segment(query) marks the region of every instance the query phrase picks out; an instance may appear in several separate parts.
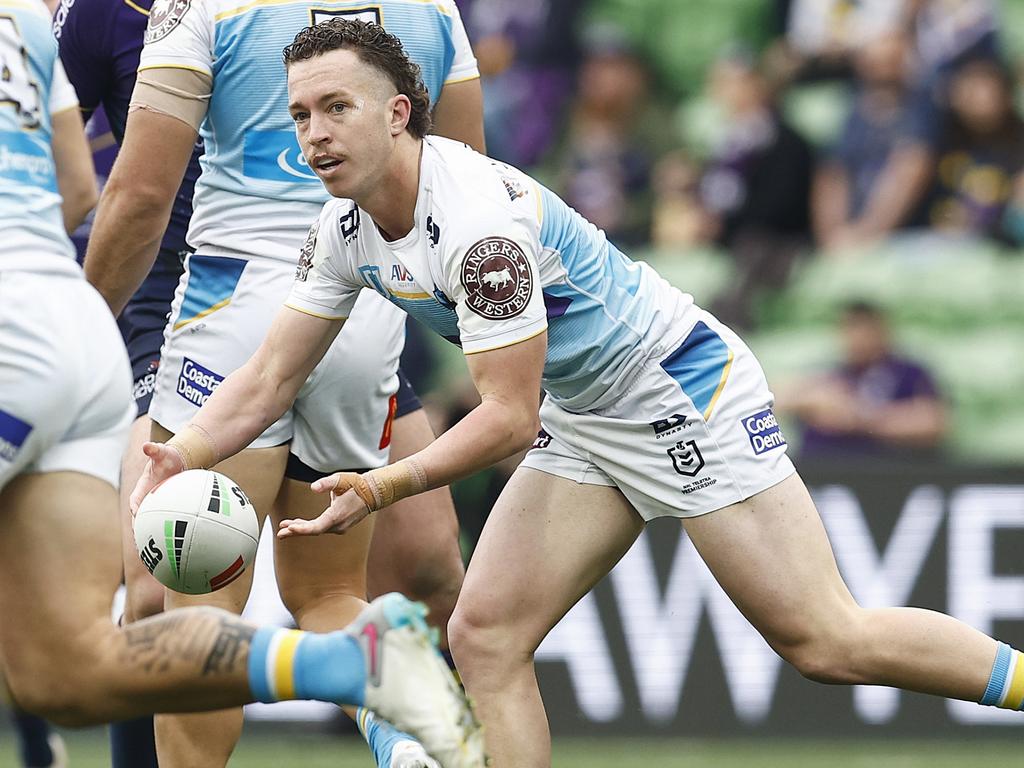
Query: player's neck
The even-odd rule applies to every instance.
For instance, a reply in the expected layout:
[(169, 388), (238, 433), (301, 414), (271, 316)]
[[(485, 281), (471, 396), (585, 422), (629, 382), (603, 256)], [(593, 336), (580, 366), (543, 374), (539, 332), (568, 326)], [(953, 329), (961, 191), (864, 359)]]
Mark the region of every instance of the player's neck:
[(388, 170), (364, 201), (356, 201), (370, 216), (385, 239), (390, 241), (400, 239), (410, 232), (415, 225), (415, 210), (419, 189), (420, 169), (423, 141), (404, 132), (399, 138)]

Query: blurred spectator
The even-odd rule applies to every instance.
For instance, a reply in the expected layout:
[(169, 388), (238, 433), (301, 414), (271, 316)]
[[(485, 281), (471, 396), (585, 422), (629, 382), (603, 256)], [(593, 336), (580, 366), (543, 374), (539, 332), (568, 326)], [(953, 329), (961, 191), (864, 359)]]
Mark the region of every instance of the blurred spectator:
[(874, 38), (899, 25), (905, 12), (904, 3), (900, 0), (776, 0), (775, 8), (785, 34), (769, 49), (766, 60), (774, 80), (778, 82), (807, 81), (836, 78), (848, 79), (852, 73), (851, 61), (854, 53)]
[(1007, 206), (1015, 190), (1024, 186), (1024, 123), (1013, 104), (1014, 88), (1010, 73), (997, 62), (989, 59), (969, 61), (960, 66), (951, 77), (949, 90), (950, 118), (940, 145), (936, 176), (928, 209), (928, 221), (931, 226), (946, 232), (1012, 241), (1024, 238), (1024, 232), (1020, 231), (1019, 207), (1007, 214)]
[(932, 174), (937, 116), (931, 100), (915, 88), (909, 69), (910, 52), (907, 38), (902, 32), (893, 30), (869, 40), (856, 54), (857, 90), (853, 107), (834, 153), (817, 173), (812, 200), (813, 225), (819, 242), (828, 249), (869, 244), (914, 221)]
[(615, 29), (605, 27), (591, 30), (579, 72), (577, 90), (571, 105), (567, 129), (555, 158), (558, 188), (566, 202), (607, 233), (610, 240), (623, 245), (647, 243), (649, 237), (651, 172), (653, 159), (668, 142), (668, 123), (649, 99), (650, 76), (644, 64), (624, 38)]
[(474, 47), (483, 81), (486, 139), (489, 155), (518, 167), (529, 167), (538, 163), (554, 142), (571, 89), (580, 54), (576, 33), (577, 19), (588, 0), (460, 0), (459, 5)]
[(789, 392), (780, 394), (778, 404), (780, 413), (793, 415), (801, 422), (804, 430), (800, 454), (806, 460), (846, 459), (922, 455), (939, 447), (946, 431), (947, 408), (931, 375), (921, 366), (897, 353), (891, 343), (887, 320), (880, 309), (868, 302), (853, 302), (844, 309), (840, 325), (843, 359), (836, 369), (818, 378), (800, 383)]
[(913, 37), (918, 77), (925, 86), (933, 89), (938, 99), (942, 102), (948, 76), (960, 63), (970, 59), (983, 58), (996, 59), (999, 46), (996, 14), (993, 0), (909, 0), (907, 10), (908, 26)]
[(686, 245), (698, 242), (714, 242), (728, 250), (736, 265), (736, 278), (713, 308), (717, 315), (734, 326), (747, 327), (757, 291), (781, 287), (789, 274), (796, 254), (809, 243), (809, 201), (813, 159), (809, 144), (778, 115), (767, 84), (750, 55), (737, 51), (720, 59), (711, 70), (708, 90), (723, 116), (722, 131), (697, 182), (695, 170), (677, 153), (660, 160), (655, 181), (656, 196), (653, 235), (656, 245)]

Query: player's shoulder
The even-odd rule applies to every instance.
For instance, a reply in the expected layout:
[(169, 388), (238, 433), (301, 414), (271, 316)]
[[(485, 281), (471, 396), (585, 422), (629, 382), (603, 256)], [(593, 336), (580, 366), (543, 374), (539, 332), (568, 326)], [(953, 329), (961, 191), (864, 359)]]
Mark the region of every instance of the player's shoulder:
[(431, 191), (433, 206), (448, 226), (449, 241), (454, 240), (475, 242), (482, 234), (521, 233), (524, 226), (530, 228), (536, 221), (539, 187), (529, 176), (515, 168), (476, 152), (463, 143), (432, 136), (426, 139), (428, 150), (434, 152)]

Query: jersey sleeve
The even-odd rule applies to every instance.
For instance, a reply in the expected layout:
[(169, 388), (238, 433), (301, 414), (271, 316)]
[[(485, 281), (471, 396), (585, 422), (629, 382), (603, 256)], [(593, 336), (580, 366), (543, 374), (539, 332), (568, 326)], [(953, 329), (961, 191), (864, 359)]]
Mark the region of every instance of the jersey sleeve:
[(455, 51), (451, 66), (444, 84), (455, 83), (475, 79), (480, 77), (477, 61), (474, 54), (460, 13), (456, 4), (452, 1), (450, 8), (452, 23), (452, 41)]
[(53, 76), (49, 96), (49, 111), (51, 115), (70, 109), (78, 107), (79, 103), (76, 93), (67, 76), (60, 59), (56, 58), (54, 62)]
[(100, 48), (106, 40), (104, 27), (109, 21), (105, 13), (83, 3), (61, 4), (61, 12), (54, 18), (53, 31), (58, 43), (59, 53), (66, 75), (74, 87), (83, 110), (88, 113), (96, 109), (100, 104), (104, 94), (104, 81), (108, 76), (108, 70), (101, 58)]
[(537, 262), (539, 244), (528, 228), (517, 222), (498, 226), (481, 223), (459, 238), (460, 242), (450, 249), (446, 273), (450, 297), (456, 305), (461, 344), (464, 354), (478, 353), (513, 345), (533, 337), (547, 329), (547, 320)]
[(300, 253), (294, 284), (285, 304), (292, 309), (326, 319), (346, 319), (352, 311), (362, 285), (352, 277), (348, 259), (347, 247), (335, 228), (337, 219), (333, 214), (336, 209), (333, 203), (328, 203), (323, 210), (320, 217), (312, 226)]
[(145, 36), (145, 44), (140, 58), (139, 71), (157, 68), (180, 68), (193, 70), (212, 76), (213, 50), (213, 16), (209, 0), (156, 0), (152, 7)]

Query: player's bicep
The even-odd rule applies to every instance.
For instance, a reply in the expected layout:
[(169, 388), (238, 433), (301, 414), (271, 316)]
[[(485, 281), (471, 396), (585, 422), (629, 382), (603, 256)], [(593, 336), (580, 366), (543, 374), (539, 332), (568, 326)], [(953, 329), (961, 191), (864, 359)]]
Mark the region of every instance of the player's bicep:
[(434, 111), (434, 133), (441, 136), (466, 143), (476, 151), (486, 154), (483, 117), (483, 98), (480, 77), (463, 81), (445, 84)]
[(547, 331), (521, 342), (489, 351), (466, 355), (467, 365), (477, 391), (483, 401), (496, 401), (529, 415), (531, 421), (539, 406), (541, 380), (547, 349)]
[[(158, 112), (137, 109), (129, 112), (123, 144), (118, 153), (109, 183), (113, 185), (123, 182), (129, 185), (135, 194), (149, 195), (169, 204), (181, 183), (191, 157), (197, 134), (194, 128), (180, 120)], [(158, 152), (153, 151), (153, 147), (160, 147)]]

